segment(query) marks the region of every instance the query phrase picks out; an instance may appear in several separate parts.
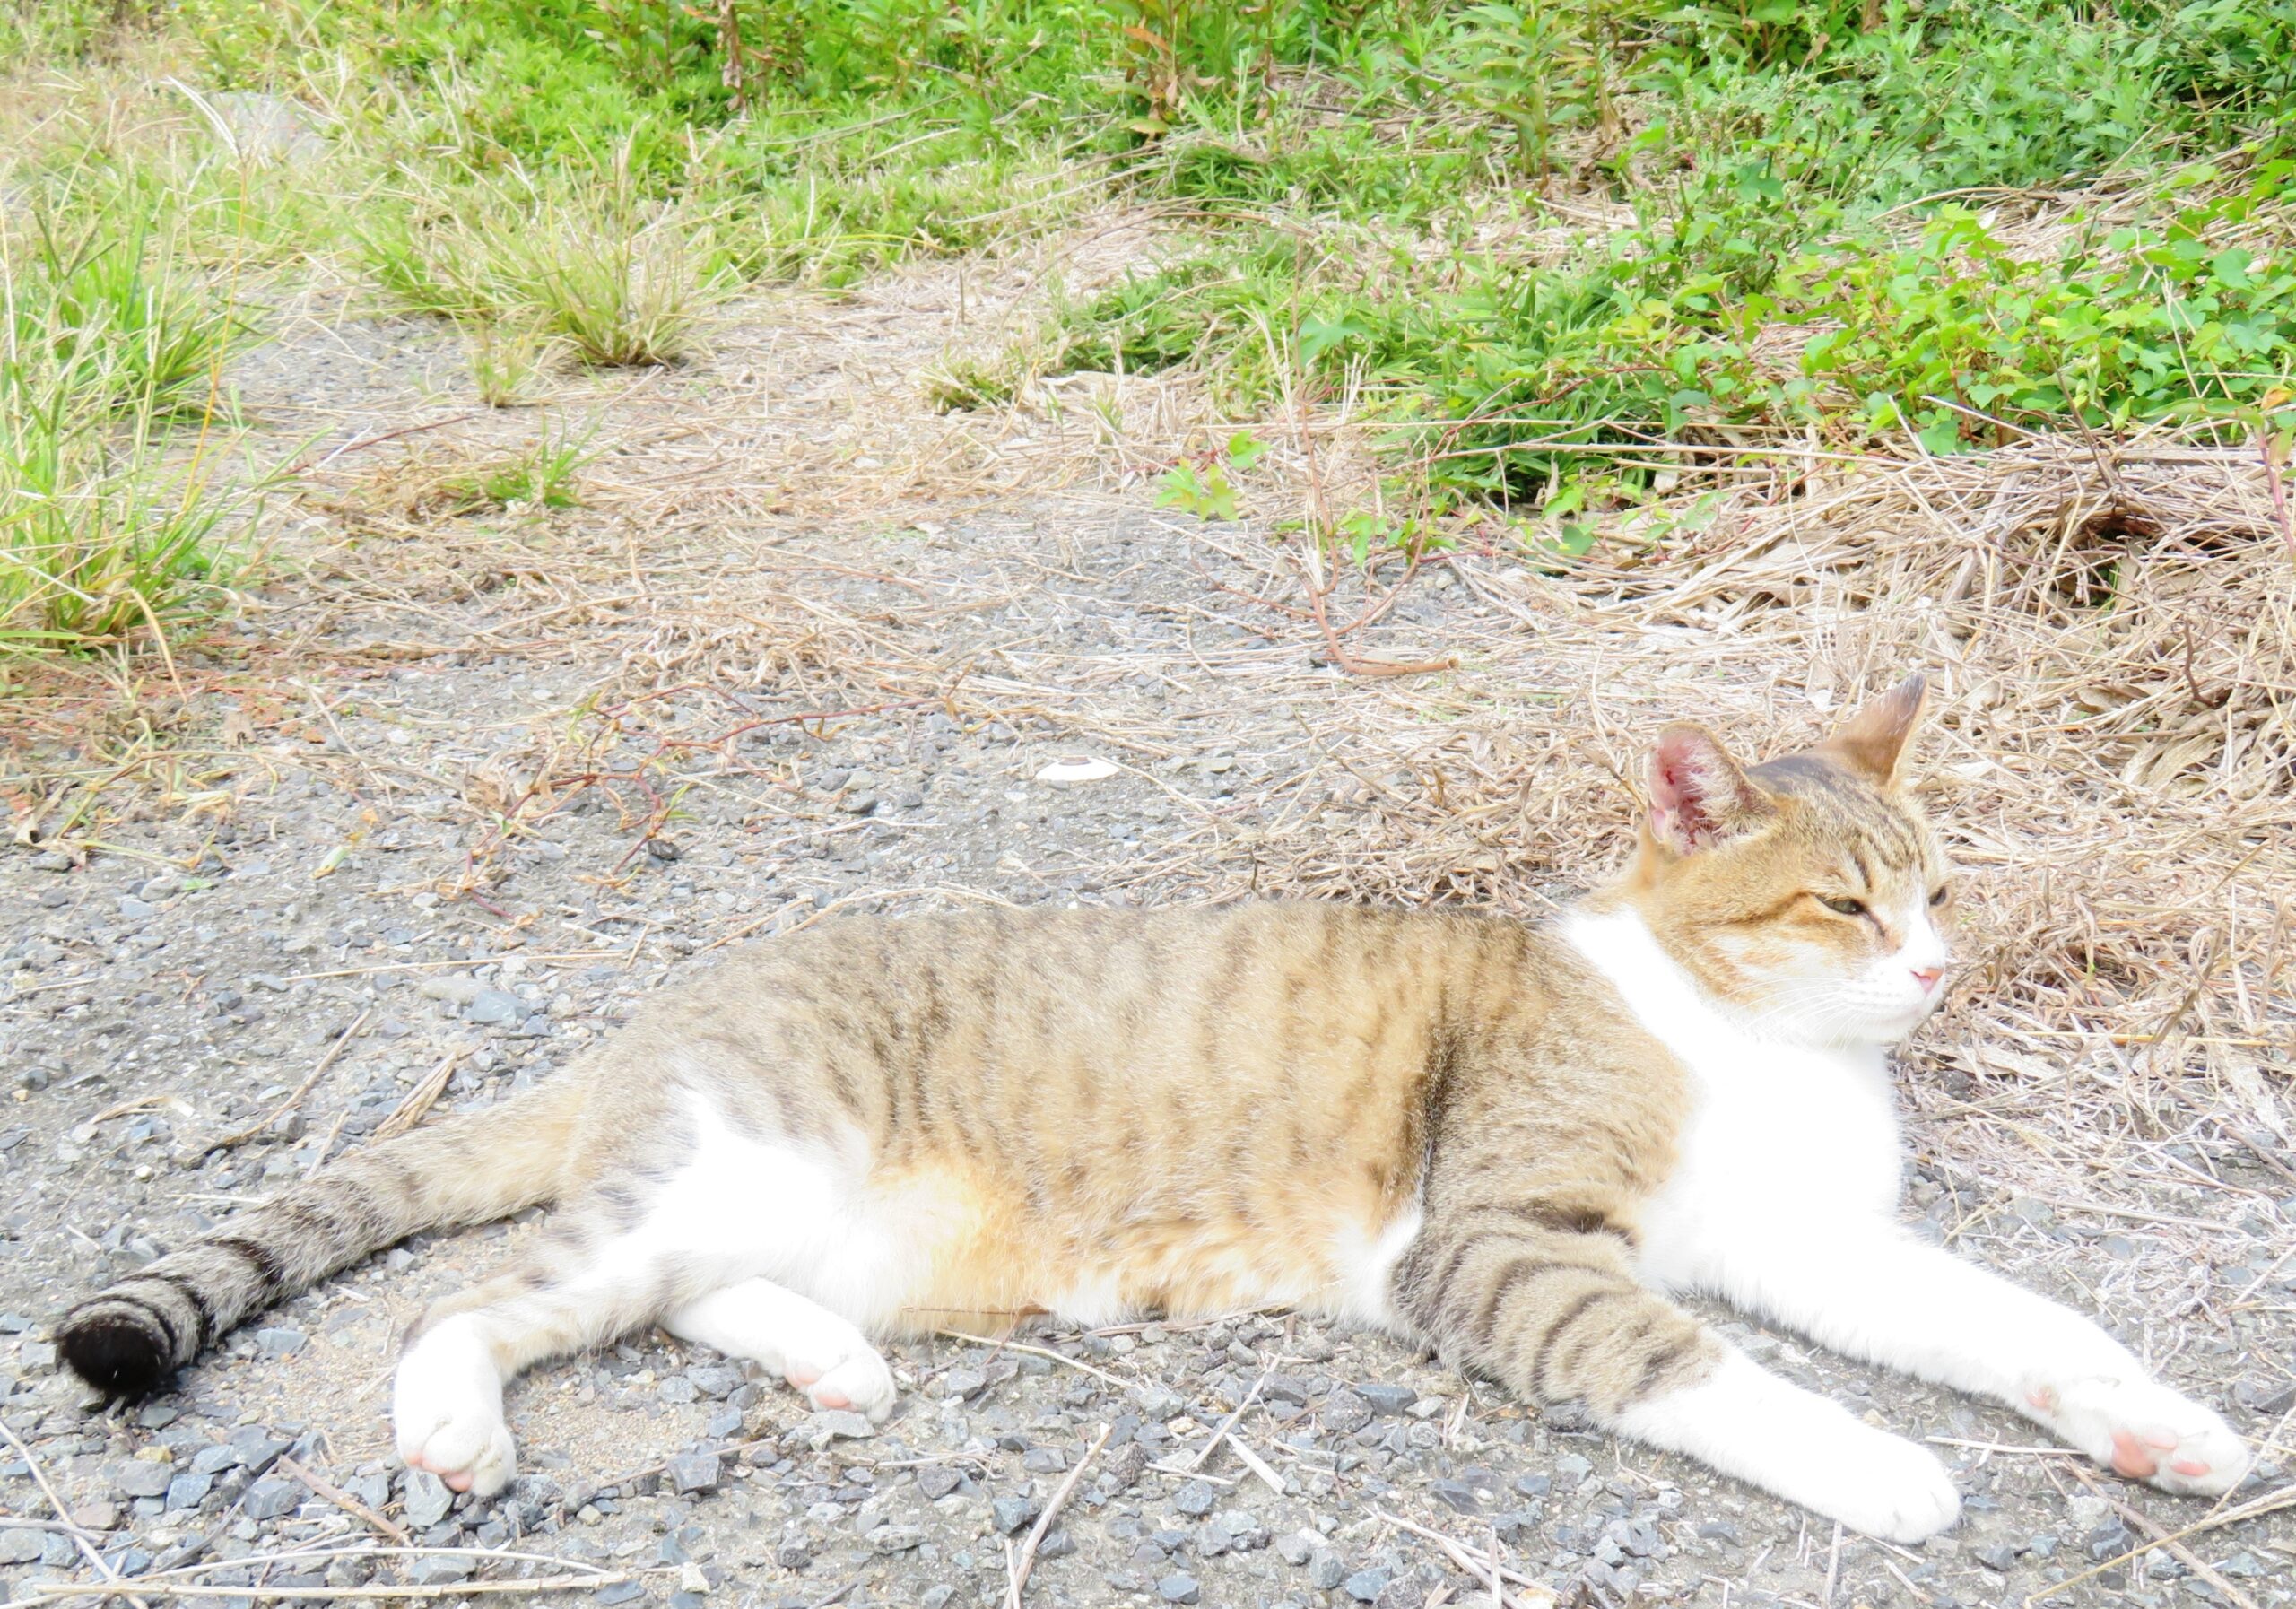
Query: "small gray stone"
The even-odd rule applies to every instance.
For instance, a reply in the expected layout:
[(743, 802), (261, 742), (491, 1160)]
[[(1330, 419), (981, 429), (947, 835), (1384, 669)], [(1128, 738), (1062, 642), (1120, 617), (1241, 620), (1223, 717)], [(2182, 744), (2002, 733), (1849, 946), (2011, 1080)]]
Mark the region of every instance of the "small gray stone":
[(918, 1489), (929, 1500), (936, 1500), (954, 1491), (962, 1483), (963, 1477), (959, 1471), (945, 1465), (927, 1465), (918, 1469), (915, 1477)]
[(1007, 1535), (1013, 1534), (1034, 1519), (1041, 1507), (1035, 1498), (1024, 1496), (1008, 1496), (996, 1499), (992, 1502), (992, 1523), (998, 1532)]
[(1971, 1557), (1987, 1568), (1998, 1573), (2007, 1573), (2014, 1567), (2019, 1551), (2008, 1543), (1972, 1543), (1966, 1547)]
[(1312, 1557), (1319, 1541), (1312, 1532), (1296, 1531), (1286, 1534), (1275, 1542), (1275, 1551), (1285, 1562), (1296, 1567), (1307, 1564)]
[(814, 1547), (814, 1542), (801, 1532), (792, 1530), (785, 1534), (777, 1544), (774, 1555), (776, 1564), (784, 1570), (801, 1570), (810, 1565)]
[(1334, 1392), (1324, 1401), (1319, 1416), (1324, 1428), (1334, 1434), (1344, 1435), (1351, 1434), (1369, 1423), (1372, 1416), (1371, 1409), (1365, 1399), (1352, 1390), (1343, 1389)]
[(694, 1384), (700, 1393), (715, 1400), (726, 1398), (742, 1384), (741, 1373), (732, 1368), (721, 1365), (696, 1364), (684, 1370), (685, 1377)]
[(10, 1565), (30, 1563), (41, 1558), (46, 1536), (39, 1530), (15, 1528), (0, 1532), (0, 1562)]
[(1308, 1578), (1310, 1586), (1319, 1590), (1331, 1590), (1340, 1586), (1347, 1572), (1344, 1560), (1338, 1552), (1326, 1544), (1319, 1544), (1310, 1555), (1308, 1567)]
[(952, 1585), (942, 1583), (926, 1589), (918, 1600), (921, 1609), (944, 1609), (955, 1595), (956, 1589)]
[(691, 1453), (674, 1457), (668, 1462), (667, 1474), (675, 1491), (683, 1495), (717, 1491), (720, 1483), (721, 1467), (719, 1457), (710, 1453)]
[(891, 1554), (910, 1551), (919, 1546), (926, 1539), (926, 1532), (918, 1526), (888, 1524), (878, 1526), (868, 1534), (868, 1541), (873, 1550), (880, 1554)]
[(1362, 1383), (1353, 1387), (1356, 1393), (1376, 1414), (1391, 1415), (1405, 1413), (1418, 1400), (1419, 1393), (1413, 1387), (1398, 1384)]
[(168, 1485), (165, 1500), (168, 1509), (196, 1509), (213, 1488), (213, 1476), (185, 1473), (175, 1476)]
[(848, 1410), (822, 1410), (810, 1416), (800, 1428), (800, 1432), (810, 1446), (818, 1451), (832, 1439), (865, 1439), (875, 1436), (875, 1428), (865, 1415)]
[(1157, 1588), (1160, 1597), (1168, 1604), (1195, 1605), (1200, 1601), (1200, 1587), (1195, 1578), (1185, 1573), (1176, 1573), (1160, 1579)]
[(123, 1465), (115, 1479), (124, 1495), (132, 1498), (157, 1498), (165, 1494), (176, 1471), (170, 1464), (138, 1459)]
[(2262, 1579), (2270, 1573), (2270, 1568), (2259, 1561), (2253, 1552), (2242, 1549), (2215, 1566), (2219, 1573), (2226, 1576), (2252, 1579)]
[(1472, 1515), (1480, 1513), (1482, 1505), (1475, 1486), (1468, 1481), (1454, 1479), (1439, 1479), (1430, 1483), (1429, 1489), (1432, 1494), (1460, 1513)]
[(522, 1022), (527, 1013), (527, 1006), (517, 996), (506, 991), (484, 988), (464, 1009), (464, 1016), (471, 1022), (484, 1025), (513, 1024)]
[(299, 1483), (282, 1477), (271, 1476), (257, 1481), (248, 1491), (242, 1500), (242, 1510), (250, 1518), (259, 1521), (278, 1519), (296, 1511), (301, 1504), (302, 1489)]
[(1393, 1577), (1391, 1572), (1384, 1568), (1371, 1567), (1354, 1572), (1340, 1583), (1342, 1589), (1350, 1596), (1361, 1603), (1374, 1603)]
[(118, 912), (122, 918), (131, 921), (145, 920), (158, 914), (158, 907), (140, 898), (133, 896), (122, 896), (117, 902)]
[(308, 1343), (304, 1332), (289, 1327), (266, 1327), (257, 1329), (255, 1339), (265, 1356), (278, 1357), (290, 1355), (302, 1348)]
[(478, 1560), (467, 1554), (435, 1554), (420, 1557), (407, 1569), (407, 1579), (413, 1584), (433, 1585), (469, 1579), (475, 1571)]
[(1208, 1483), (1199, 1480), (1191, 1480), (1183, 1483), (1174, 1494), (1172, 1500), (1173, 1506), (1180, 1513), (1195, 1518), (1209, 1513), (1217, 1500), (1217, 1492)]
[(594, 1595), (594, 1601), (603, 1605), (616, 1605), (633, 1602), (644, 1597), (645, 1588), (641, 1582), (633, 1580), (621, 1582), (598, 1589)]
[(1152, 1384), (1140, 1387), (1134, 1396), (1144, 1418), (1154, 1421), (1169, 1420), (1183, 1412), (1187, 1406), (1186, 1399), (1168, 1387), (1161, 1385)]
[(426, 1528), (439, 1523), (452, 1508), (456, 1494), (435, 1474), (426, 1470), (409, 1471), (406, 1480), (404, 1499), (405, 1516), (410, 1524), (419, 1528)]

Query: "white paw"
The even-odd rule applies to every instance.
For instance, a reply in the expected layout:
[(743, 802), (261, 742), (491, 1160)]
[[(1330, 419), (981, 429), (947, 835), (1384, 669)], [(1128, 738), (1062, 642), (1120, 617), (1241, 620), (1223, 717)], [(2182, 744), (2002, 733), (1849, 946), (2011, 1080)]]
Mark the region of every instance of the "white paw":
[(1866, 1534), (1900, 1543), (1917, 1541), (1951, 1526), (1959, 1516), (1960, 1497), (1943, 1465), (1925, 1448), (1867, 1425), (1831, 1401), (1789, 1385), (1734, 1352), (1726, 1353), (1715, 1373), (1703, 1382), (1630, 1405), (1619, 1415), (1619, 1428), (1639, 1439), (1681, 1451)]
[(2182, 1495), (2218, 1496), (2238, 1484), (2250, 1467), (2251, 1455), (2240, 1437), (2213, 1410), (2150, 1379), (2093, 1374), (2034, 1391), (2031, 1405), (2066, 1439), (2125, 1476), (2144, 1480), (2162, 1490)]
[(1914, 1543), (1951, 1527), (1960, 1517), (1961, 1498), (1947, 1471), (1936, 1457), (1912, 1442), (1850, 1420), (1848, 1425), (1860, 1434), (1828, 1450), (1826, 1475), (1805, 1500), (1813, 1508), (1856, 1531), (1899, 1543)]
[(762, 1278), (752, 1278), (712, 1292), (665, 1318), (673, 1333), (782, 1373), (791, 1385), (806, 1392), (814, 1408), (858, 1411), (874, 1422), (883, 1422), (894, 1404), (896, 1390), (890, 1367), (857, 1326), (831, 1309)]
[(491, 1495), (507, 1487), (516, 1472), (515, 1445), (502, 1413), (500, 1375), (482, 1341), (468, 1326), (450, 1319), (420, 1338), (403, 1358), (395, 1376), (393, 1416), (397, 1453), (409, 1466), (436, 1474), (451, 1490)]
[(874, 1422), (882, 1422), (893, 1406), (897, 1391), (889, 1364), (857, 1332), (853, 1338), (858, 1347), (808, 1355), (793, 1352), (785, 1364), (785, 1373), (791, 1384), (804, 1390), (816, 1409), (848, 1409), (863, 1413)]

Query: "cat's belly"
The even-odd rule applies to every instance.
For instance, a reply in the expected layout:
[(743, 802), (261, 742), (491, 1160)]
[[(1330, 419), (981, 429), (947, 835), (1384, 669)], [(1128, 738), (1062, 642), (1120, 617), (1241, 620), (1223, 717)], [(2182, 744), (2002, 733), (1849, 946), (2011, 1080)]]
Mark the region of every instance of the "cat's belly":
[(1066, 1222), (1030, 1212), (1011, 1192), (968, 1170), (944, 1165), (874, 1181), (872, 1218), (903, 1224), (922, 1249), (918, 1292), (896, 1324), (902, 1328), (964, 1327), (957, 1319), (1004, 1322), (1039, 1312), (1088, 1327), (1152, 1315), (1185, 1318), (1283, 1306), (1384, 1327), (1396, 1323), (1388, 1286), (1393, 1268), (1419, 1231), (1421, 1214), (1415, 1202), (1380, 1219), (1378, 1205), (1334, 1193), (1292, 1190), (1248, 1204), (1246, 1211), (1129, 1212), (1112, 1203), (1087, 1203)]
[(1399, 1202), (1391, 1184), (1365, 1172), (1340, 1178), (1178, 1179), (1147, 1196), (1121, 1189), (1121, 1172), (1082, 1166), (1053, 1201), (1038, 1197), (1000, 1169), (942, 1155), (891, 1166), (872, 1157), (857, 1132), (827, 1144), (778, 1135), (742, 1135), (699, 1105), (697, 1149), (657, 1198), (627, 1250), (640, 1261), (678, 1260), (718, 1270), (725, 1283), (763, 1276), (877, 1334), (999, 1330), (1037, 1313), (1090, 1326), (1156, 1314), (1187, 1318), (1283, 1305), (1383, 1327), (1396, 1325), (1389, 1289), (1393, 1268), (1420, 1231), (1415, 1180)]

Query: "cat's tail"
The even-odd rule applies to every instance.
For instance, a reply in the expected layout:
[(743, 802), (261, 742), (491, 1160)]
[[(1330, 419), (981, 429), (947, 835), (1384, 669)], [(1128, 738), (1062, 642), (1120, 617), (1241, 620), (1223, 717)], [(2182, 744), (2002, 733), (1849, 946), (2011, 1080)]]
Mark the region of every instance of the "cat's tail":
[(574, 1161), (574, 1130), (585, 1100), (587, 1078), (562, 1075), (485, 1110), (465, 1114), (352, 1153), (308, 1179), (292, 1184), (262, 1205), (241, 1211), (204, 1239), (163, 1257), (73, 1308), (57, 1332), (64, 1361), (87, 1382), (114, 1398), (144, 1396), (252, 1314), (296, 1294), (335, 1271), (421, 1231), (494, 1220), (562, 1195)]

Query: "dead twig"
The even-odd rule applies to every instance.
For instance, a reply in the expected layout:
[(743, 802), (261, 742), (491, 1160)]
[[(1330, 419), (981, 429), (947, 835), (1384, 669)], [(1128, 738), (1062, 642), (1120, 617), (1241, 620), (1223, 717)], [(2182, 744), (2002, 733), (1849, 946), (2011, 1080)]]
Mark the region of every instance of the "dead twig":
[(262, 1135), (282, 1118), (294, 1110), (314, 1088), (373, 1014), (373, 1008), (367, 1008), (330, 1045), (310, 1074), (284, 1100), (258, 1121), (208, 1143), (207, 1153), (234, 1149)]
[(1021, 1609), (1022, 1592), (1039, 1547), (1051, 1525), (1087, 1469), (1112, 1434), (1112, 1425), (1102, 1425), (1097, 1436), (1048, 1501), (1010, 1568), (1008, 1577), (1007, 1609)]
[(406, 1096), (374, 1132), (374, 1142), (386, 1141), (408, 1132), (421, 1121), (439, 1098), (454, 1070), (466, 1052), (459, 1048), (449, 1051), (438, 1065)]
[(291, 1457), (282, 1456), (275, 1466), (302, 1483), (317, 1495), (388, 1536), (401, 1546), (411, 1545), (411, 1535), (404, 1528)]

